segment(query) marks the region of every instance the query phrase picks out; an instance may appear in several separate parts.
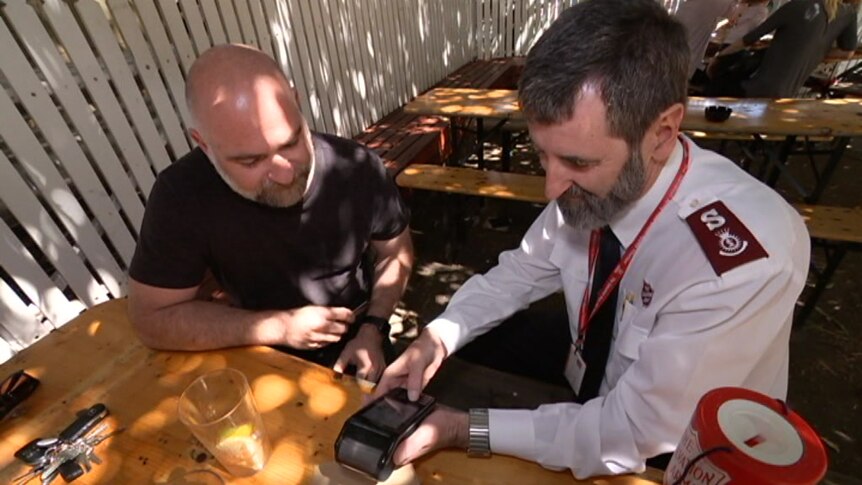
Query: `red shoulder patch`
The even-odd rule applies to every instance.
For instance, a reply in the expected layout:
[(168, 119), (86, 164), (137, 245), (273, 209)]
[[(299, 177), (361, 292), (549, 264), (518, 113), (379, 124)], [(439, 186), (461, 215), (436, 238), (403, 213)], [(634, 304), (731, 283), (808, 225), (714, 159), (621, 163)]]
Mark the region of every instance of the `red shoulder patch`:
[(688, 216), (686, 220), (717, 275), (721, 274), (749, 262), (768, 257), (767, 253), (760, 243), (741, 221), (722, 202), (718, 201), (704, 207)]

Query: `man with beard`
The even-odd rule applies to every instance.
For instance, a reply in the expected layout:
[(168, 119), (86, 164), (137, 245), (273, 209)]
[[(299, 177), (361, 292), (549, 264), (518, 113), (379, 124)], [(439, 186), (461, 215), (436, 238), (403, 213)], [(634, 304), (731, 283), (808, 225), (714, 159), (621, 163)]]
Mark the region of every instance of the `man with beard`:
[[(186, 87), (188, 107), (194, 123), (189, 134), (199, 146), (160, 174), (148, 200), (139, 241), (130, 269), (129, 311), (132, 322), (143, 343), (155, 348), (174, 350), (201, 350), (248, 345), (271, 345), (341, 371), (354, 366), (359, 377), (375, 381), (385, 366), (383, 346), (388, 343), (388, 319), (405, 288), (413, 260), (407, 210), (378, 156), (351, 140), (311, 132), (297, 105), (297, 93), (272, 58), (247, 46), (222, 45), (204, 52), (189, 70)], [(213, 299), (207, 275), (218, 284), (220, 298)], [(368, 301), (367, 311), (352, 311)]]
[[(487, 409), (487, 402), (465, 412), (439, 406), (395, 452), (395, 463), (405, 463), (439, 447), (461, 447), (474, 457), (497, 452), (531, 460), (551, 469), (569, 469), (577, 477), (643, 471), (648, 459), (673, 452), (702, 394), (719, 386), (742, 386), (783, 400), (787, 392), (789, 339), (794, 305), (806, 279), (810, 252), (808, 233), (799, 215), (779, 195), (718, 154), (701, 149), (678, 132), (685, 111), (688, 52), (684, 28), (653, 0), (585, 0), (565, 11), (529, 52), (519, 87), (520, 104), (546, 176), (545, 192), (550, 202), (526, 233), (519, 248), (501, 254), (498, 265), (485, 274), (472, 277), (454, 294), (447, 308), (385, 372), (375, 395), (401, 385), (414, 400), (446, 358), (477, 337), (472, 346), (503, 330), (519, 339), (499, 367), (506, 368), (510, 361), (552, 361), (558, 375), (564, 375), (577, 397), (575, 402), (544, 404), (534, 410)], [(544, 332), (540, 321), (522, 331), (507, 330), (506, 318), (549, 294), (562, 291), (568, 312), (562, 338), (545, 338), (537, 343), (530, 332)], [(660, 467), (663, 459), (648, 462)]]

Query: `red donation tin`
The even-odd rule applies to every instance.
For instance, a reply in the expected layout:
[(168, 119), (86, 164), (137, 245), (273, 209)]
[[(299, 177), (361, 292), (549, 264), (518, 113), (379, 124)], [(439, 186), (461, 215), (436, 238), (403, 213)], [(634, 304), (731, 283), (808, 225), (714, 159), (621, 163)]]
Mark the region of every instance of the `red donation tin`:
[(822, 442), (813, 428), (781, 401), (747, 389), (730, 387), (709, 390), (700, 400), (690, 423), (683, 435), (664, 475), (664, 484), (707, 485), (780, 484), (797, 485), (818, 483), (827, 471), (827, 458)]

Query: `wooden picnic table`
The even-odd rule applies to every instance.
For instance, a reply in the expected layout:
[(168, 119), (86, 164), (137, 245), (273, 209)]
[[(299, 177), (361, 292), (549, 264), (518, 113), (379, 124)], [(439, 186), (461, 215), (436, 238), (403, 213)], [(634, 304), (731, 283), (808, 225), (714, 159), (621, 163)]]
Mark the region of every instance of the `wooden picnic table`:
[[(681, 128), (695, 137), (702, 136), (722, 137), (741, 136), (763, 141), (775, 136), (784, 141), (767, 152), (767, 163), (783, 172), (793, 144), (801, 137), (828, 137), (834, 141), (828, 153), (829, 158), (818, 177), (816, 185), (812, 191), (805, 191), (795, 179), (790, 180), (808, 203), (816, 203), (842, 156), (850, 137), (862, 136), (862, 99), (782, 99), (689, 97), (685, 116)], [(455, 88), (435, 88), (417, 97), (404, 107), (404, 112), (426, 115), (438, 115), (515, 122), (522, 122), (523, 117), (519, 107), (516, 90)], [(705, 119), (704, 108), (713, 105), (723, 105), (734, 109), (731, 117), (723, 122), (712, 122)], [(773, 185), (778, 179), (777, 171), (769, 177)]]
[[(862, 99), (782, 99), (690, 97), (681, 130), (727, 133), (732, 134), (754, 134), (788, 136), (862, 136)], [(518, 120), (522, 119), (515, 90), (497, 90), (458, 88), (437, 88), (420, 95), (405, 106), (405, 113)], [(713, 105), (730, 106), (734, 110), (729, 120), (719, 123), (707, 121), (704, 114), (704, 108)]]
[[(0, 376), (4, 377), (21, 368), (42, 381), (35, 393), (0, 423), (0, 483), (8, 483), (29, 469), (13, 457), (14, 451), (35, 438), (54, 436), (74, 419), (76, 411), (103, 401), (111, 412), (107, 420), (113, 426), (126, 429), (95, 448), (102, 461), (75, 483), (197, 483), (214, 472), (230, 482), (287, 484), (309, 483), (318, 464), (332, 466), (334, 442), (346, 418), (361, 406), (363, 392), (352, 378), (339, 378), (330, 370), (266, 347), (253, 347), (204, 352), (159, 352), (143, 346), (133, 332), (127, 316), (125, 299), (116, 299), (94, 307), (0, 366)], [(251, 477), (234, 480), (207, 454), (177, 418), (177, 399), (183, 389), (203, 372), (224, 367), (238, 368), (248, 377), (274, 449), (265, 470)], [(469, 484), (542, 483), (576, 483), (569, 472), (554, 472), (527, 461), (500, 455), (487, 459), (469, 459), (462, 451), (450, 450), (433, 454), (417, 462), (416, 471), (423, 483)], [(640, 485), (660, 483), (662, 474), (653, 470), (642, 476), (632, 475), (601, 479), (601, 483)]]

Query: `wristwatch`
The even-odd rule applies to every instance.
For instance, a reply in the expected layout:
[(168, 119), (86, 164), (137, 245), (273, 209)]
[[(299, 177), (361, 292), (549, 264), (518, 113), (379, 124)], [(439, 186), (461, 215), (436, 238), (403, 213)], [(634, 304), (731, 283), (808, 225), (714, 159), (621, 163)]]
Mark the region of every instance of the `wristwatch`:
[(359, 324), (370, 324), (376, 327), (383, 337), (388, 338), (390, 333), (391, 327), (388, 318), (380, 317), (366, 314), (359, 318)]
[(467, 456), (472, 457), (479, 457), (484, 458), (491, 457), (489, 423), (489, 416), (488, 409), (484, 408), (470, 408), (469, 413), (468, 438)]

